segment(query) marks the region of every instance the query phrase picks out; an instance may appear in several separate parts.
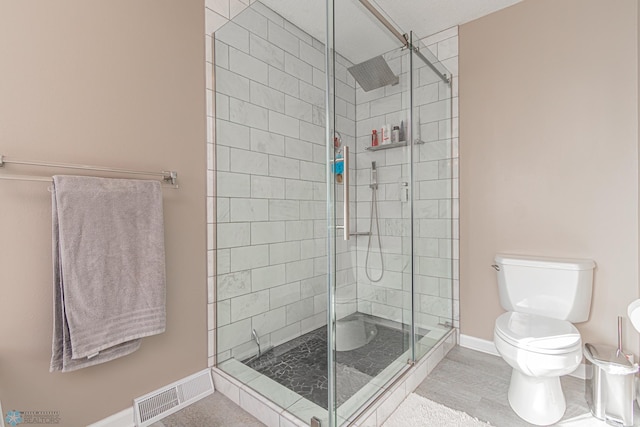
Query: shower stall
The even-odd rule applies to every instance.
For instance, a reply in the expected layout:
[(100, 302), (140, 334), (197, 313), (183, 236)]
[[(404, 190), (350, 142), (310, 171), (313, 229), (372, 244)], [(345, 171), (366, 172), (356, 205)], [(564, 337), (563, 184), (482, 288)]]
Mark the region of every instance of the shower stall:
[(312, 10), (319, 2), (266, 0), (255, 2), (214, 33), (215, 133), (213, 156), (215, 192), (211, 209), (215, 217), (215, 316), (215, 366), (306, 423), (314, 419), (323, 425), (338, 426), (354, 420), (400, 377), (411, 374), (411, 367), (453, 332), (454, 225), (457, 208), (453, 194), (455, 167), (452, 139), (450, 74), (412, 32), (401, 34), (381, 10), (362, 0), (323, 3), (321, 12)]

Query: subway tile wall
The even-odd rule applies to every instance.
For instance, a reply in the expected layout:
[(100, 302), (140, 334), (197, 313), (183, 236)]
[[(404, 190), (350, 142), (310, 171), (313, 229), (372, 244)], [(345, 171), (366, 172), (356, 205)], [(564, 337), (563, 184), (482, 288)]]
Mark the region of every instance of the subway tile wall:
[[(326, 322), (326, 261), (324, 181), (324, 45), (260, 4), (246, 9), (255, 0), (206, 0), (207, 115), (208, 181), (207, 203), (209, 275), (208, 279), (209, 365), (215, 365), (214, 329), (217, 325), (221, 357), (255, 351), (249, 331), (258, 324), (272, 344), (287, 340)], [(416, 169), (416, 238), (418, 310), (426, 312), (416, 320), (426, 326), (442, 319), (432, 313), (453, 314), (454, 326), (458, 327), (458, 287), (457, 100), (457, 27), (421, 40), (453, 74), (450, 124), (443, 120), (442, 88), (423, 71), (418, 77), (421, 84), (415, 96), (427, 100), (420, 110), (421, 117), (435, 117), (420, 124), (421, 138), (427, 142), (418, 148), (420, 163)], [(408, 307), (406, 260), (395, 249), (406, 245), (407, 218), (399, 199), (400, 188), (397, 183), (407, 172), (401, 165), (405, 154), (395, 149), (377, 153), (382, 170), (379, 179), (387, 181), (379, 189), (382, 243), (387, 271), (384, 283), (369, 284), (363, 272), (367, 238), (359, 237), (348, 244), (338, 241), (339, 312), (342, 316), (358, 310), (393, 319), (408, 315), (398, 309)], [(386, 124), (404, 116), (396, 105), (406, 105), (399, 88), (389, 88), (377, 96), (362, 94), (346, 71), (348, 61), (340, 59), (338, 75), (343, 77), (336, 102), (337, 124), (345, 142), (357, 153), (353, 162), (352, 207), (352, 230), (368, 231), (370, 190), (368, 185), (370, 161), (363, 149), (373, 125), (366, 120), (383, 117)], [(214, 101), (212, 35), (231, 19), (235, 21), (217, 33), (215, 60), (217, 94)], [(216, 313), (214, 275), (218, 275), (218, 300)], [(214, 152), (214, 132), (221, 143)], [(453, 296), (453, 306), (442, 298)], [(355, 141), (356, 130), (364, 139)]]
[[(326, 200), (324, 77), (324, 45), (259, 3), (254, 3), (217, 30), (213, 42), (216, 92), (214, 129), (216, 142), (212, 168), (215, 172), (216, 218), (215, 253), (218, 310), (216, 316), (218, 362), (234, 357), (240, 359), (257, 354), (258, 348), (252, 337), (253, 329), (259, 334), (261, 349), (280, 344), (326, 324), (327, 311)], [(344, 85), (337, 92), (339, 131), (343, 143), (353, 145), (355, 126), (354, 81), (346, 71), (349, 62), (338, 57), (336, 67)], [(354, 296), (344, 305), (341, 316), (355, 311), (355, 270), (349, 260), (346, 244), (338, 243), (338, 271), (339, 294)]]
[[(422, 39), (421, 41), (450, 72), (452, 81), (450, 92), (450, 120), (438, 120), (438, 140), (435, 139), (435, 124), (431, 122), (423, 122), (421, 129), (421, 138), (428, 142), (420, 147), (420, 164), (425, 166), (418, 171), (420, 204), (432, 205), (434, 197), (430, 191), (441, 191), (438, 195), (439, 218), (426, 218), (426, 214), (418, 214), (417, 217), (426, 219), (418, 225), (422, 237), (439, 239), (438, 261), (421, 258), (419, 275), (423, 277), (427, 274), (423, 266), (428, 268), (430, 262), (436, 262), (436, 266), (450, 268), (451, 281), (439, 279), (440, 290), (439, 296), (452, 299), (452, 309), (453, 326), (459, 331), (459, 185), (459, 147), (458, 70), (458, 27), (453, 27)], [(442, 307), (441, 301), (430, 296), (436, 296), (434, 291), (421, 296), (420, 307), (424, 310), (428, 310), (432, 307), (438, 310)], [(433, 156), (438, 159), (438, 179), (435, 179), (435, 162), (427, 159)], [(420, 117), (427, 113), (431, 107), (425, 105), (421, 108)], [(443, 86), (439, 85), (439, 97), (441, 100)], [(439, 198), (441, 194), (448, 194), (448, 197)], [(423, 236), (428, 233), (432, 233), (432, 237)], [(451, 237), (446, 239), (441, 236)], [(428, 318), (422, 321), (432, 320)]]
[[(407, 146), (372, 152), (364, 149), (371, 145), (371, 130), (381, 128), (383, 124), (409, 126), (409, 60), (407, 51), (393, 51), (384, 55), (392, 71), (401, 78), (399, 84), (365, 92), (358, 86), (356, 90), (357, 132), (357, 226), (359, 231), (372, 231), (377, 234), (379, 228), (381, 251), (376, 237), (370, 245), (368, 236), (358, 237), (357, 282), (358, 311), (404, 323), (410, 322), (411, 292), (411, 221), (409, 204), (403, 192), (414, 191), (414, 262), (417, 325), (429, 329), (453, 320), (456, 328), (458, 324), (458, 267), (457, 118), (457, 27), (422, 40), (433, 55), (433, 62), (440, 61), (448, 67), (453, 75), (453, 88), (450, 88), (417, 57), (413, 61), (415, 86), (413, 102), (416, 109), (413, 139), (421, 142), (414, 146), (414, 188), (410, 187), (409, 150)], [(378, 223), (371, 221), (372, 190), (370, 186), (372, 174), (372, 162), (376, 162), (378, 187), (377, 194)]]

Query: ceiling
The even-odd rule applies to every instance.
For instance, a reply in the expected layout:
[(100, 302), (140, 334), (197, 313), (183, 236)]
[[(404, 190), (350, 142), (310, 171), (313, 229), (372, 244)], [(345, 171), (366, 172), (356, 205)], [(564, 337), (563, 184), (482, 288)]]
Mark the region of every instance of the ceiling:
[[(370, 0), (373, 6), (384, 14), (392, 24), (402, 33), (412, 32), (421, 38), (470, 21), (517, 3), (522, 0)], [(358, 63), (398, 47), (400, 42), (369, 12), (356, 0), (336, 0), (335, 5), (335, 29), (336, 51), (354, 63)], [(263, 3), (319, 40), (324, 41), (325, 37), (326, 2), (319, 0), (259, 0)]]

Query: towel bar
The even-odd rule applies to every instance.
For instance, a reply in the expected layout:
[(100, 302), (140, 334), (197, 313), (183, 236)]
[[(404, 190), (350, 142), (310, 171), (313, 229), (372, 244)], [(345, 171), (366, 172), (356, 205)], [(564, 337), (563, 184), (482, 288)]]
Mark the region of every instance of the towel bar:
[[(81, 165), (60, 163), (44, 162), (37, 161), (9, 160), (4, 155), (0, 155), (0, 169), (7, 164), (11, 164), (37, 166), (56, 168), (72, 169), (107, 172), (118, 173), (133, 175), (160, 176), (165, 183), (169, 184), (174, 188), (178, 188), (176, 171), (165, 171), (157, 172), (139, 171), (116, 168), (111, 168), (99, 166)], [(0, 179), (38, 181), (51, 181), (51, 178), (30, 176), (22, 176), (0, 175)]]

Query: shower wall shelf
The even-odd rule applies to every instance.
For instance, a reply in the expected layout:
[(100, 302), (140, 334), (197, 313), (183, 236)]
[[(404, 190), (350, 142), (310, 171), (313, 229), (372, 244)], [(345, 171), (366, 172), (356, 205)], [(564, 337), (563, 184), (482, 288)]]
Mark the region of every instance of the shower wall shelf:
[(369, 146), (365, 147), (365, 150), (374, 151), (384, 150), (393, 148), (402, 147), (407, 145), (407, 141), (400, 141), (398, 142), (375, 146)]

